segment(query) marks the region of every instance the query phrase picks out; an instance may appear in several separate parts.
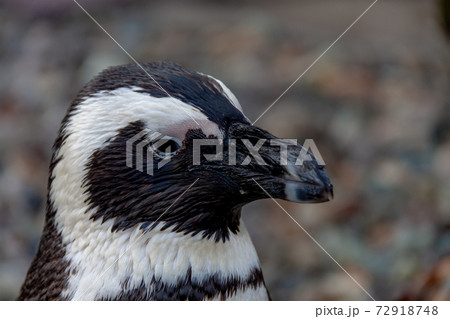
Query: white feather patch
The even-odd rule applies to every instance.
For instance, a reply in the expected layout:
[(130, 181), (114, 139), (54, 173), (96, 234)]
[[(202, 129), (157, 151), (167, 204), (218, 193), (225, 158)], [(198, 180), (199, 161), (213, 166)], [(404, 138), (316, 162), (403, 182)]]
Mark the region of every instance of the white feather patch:
[[(76, 228), (71, 231), (71, 242), (65, 236), (67, 257), (70, 261), (71, 267), (76, 270), (70, 277), (68, 287), (64, 292), (65, 297), (76, 300), (88, 300), (118, 296), (122, 288), (121, 284), (128, 280), (128, 289), (137, 288), (142, 282), (151, 288), (151, 281), (153, 277), (167, 284), (175, 284), (186, 275), (189, 267), (192, 271), (192, 279), (198, 282), (214, 274), (220, 274), (224, 279), (230, 275), (244, 280), (251, 274), (251, 270), (259, 266), (258, 257), (247, 231), (243, 223), (239, 233), (230, 237), (230, 240), (224, 243), (212, 240), (202, 239), (200, 235), (193, 236), (172, 232), (168, 229), (161, 232), (162, 223), (152, 231), (143, 234), (138, 225), (126, 231), (110, 232), (113, 221), (107, 221), (103, 224), (99, 221), (93, 221), (86, 218), (84, 223), (79, 221)], [(239, 291), (232, 298), (244, 297), (249, 300), (265, 294), (265, 287)]]

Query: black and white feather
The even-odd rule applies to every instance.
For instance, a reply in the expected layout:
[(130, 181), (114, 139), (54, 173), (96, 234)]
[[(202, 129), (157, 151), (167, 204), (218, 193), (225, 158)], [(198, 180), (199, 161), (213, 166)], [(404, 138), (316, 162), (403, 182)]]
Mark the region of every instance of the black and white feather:
[[(328, 200), (331, 193), (331, 185), (322, 167), (315, 161), (307, 163), (300, 169), (290, 164), (286, 167), (279, 165), (278, 152), (270, 145), (262, 146), (261, 152), (268, 165), (228, 165), (227, 158), (194, 166), (192, 158), (193, 138), (249, 139), (274, 138), (270, 133), (251, 125), (235, 97), (223, 83), (211, 77), (168, 62), (143, 64), (145, 72), (137, 65), (126, 65), (107, 69), (86, 85), (72, 104), (64, 120), (54, 146), (49, 178), (46, 223), (37, 255), (29, 270), (19, 298), (25, 300), (269, 300), (256, 252), (241, 217), (241, 207), (247, 203), (268, 196), (252, 179), (256, 181), (274, 197), (301, 202), (318, 202)], [(171, 160), (151, 176), (126, 165), (126, 141), (143, 130), (156, 131), (180, 141), (182, 145), (171, 154)], [(248, 155), (246, 148), (238, 144), (236, 150), (237, 162)], [(294, 154), (289, 153), (289, 164)], [(157, 84), (146, 73), (152, 75)]]

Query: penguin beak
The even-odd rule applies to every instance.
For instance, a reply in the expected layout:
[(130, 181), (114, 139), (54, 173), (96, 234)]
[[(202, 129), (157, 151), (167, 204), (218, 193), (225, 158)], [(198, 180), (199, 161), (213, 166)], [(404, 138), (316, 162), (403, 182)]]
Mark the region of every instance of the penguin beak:
[(316, 203), (330, 201), (333, 197), (333, 187), (329, 179), (322, 166), (315, 163), (308, 162), (304, 162), (301, 167), (295, 166), (289, 162), (288, 165), (292, 165), (284, 177), (284, 186), (285, 184), (284, 196), (280, 196), (280, 198), (295, 202), (308, 203)]
[[(250, 197), (254, 196), (254, 199), (272, 197), (300, 203), (317, 203), (329, 201), (333, 198), (333, 187), (324, 169), (324, 164), (319, 162), (315, 156), (301, 145), (292, 140), (286, 140), (280, 139), (266, 131), (254, 126), (238, 123), (230, 127), (229, 136), (234, 137), (246, 138), (253, 142), (264, 140), (258, 150), (259, 157), (251, 164), (245, 166), (241, 165), (231, 169), (234, 175), (239, 174), (242, 187), (248, 190)], [(246, 148), (237, 146), (236, 155), (242, 159), (246, 156), (256, 155)]]

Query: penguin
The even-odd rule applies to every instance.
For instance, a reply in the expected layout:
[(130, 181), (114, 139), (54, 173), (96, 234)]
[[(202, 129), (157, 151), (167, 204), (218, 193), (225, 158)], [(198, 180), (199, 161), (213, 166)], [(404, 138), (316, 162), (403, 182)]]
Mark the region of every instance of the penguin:
[[(29, 269), (19, 295), (20, 300), (270, 300), (257, 253), (241, 217), (241, 210), (244, 205), (253, 201), (270, 197), (301, 203), (318, 203), (330, 200), (333, 193), (332, 186), (322, 164), (299, 144), (282, 146), (282, 140), (251, 123), (235, 96), (220, 80), (171, 62), (155, 62), (110, 67), (91, 80), (76, 97), (63, 120), (54, 146), (49, 171), (46, 219), (37, 253)], [(308, 158), (300, 166), (296, 161), (302, 156)]]

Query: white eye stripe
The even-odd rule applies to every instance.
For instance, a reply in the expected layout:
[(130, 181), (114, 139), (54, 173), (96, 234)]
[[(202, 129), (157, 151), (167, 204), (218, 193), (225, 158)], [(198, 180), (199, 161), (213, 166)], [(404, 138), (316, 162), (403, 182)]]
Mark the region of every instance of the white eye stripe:
[[(77, 110), (71, 117), (67, 126), (67, 134), (73, 134), (76, 130), (80, 135), (84, 135), (84, 139), (101, 145), (109, 138), (113, 137), (117, 132), (120, 129), (135, 121), (143, 121), (150, 130), (156, 132), (178, 138), (179, 140), (183, 140), (187, 131), (194, 128), (199, 128), (210, 134), (217, 134), (219, 130), (216, 124), (211, 122), (203, 113), (194, 107), (174, 98), (170, 97), (156, 98), (144, 93), (135, 92), (141, 89), (133, 86), (133, 88), (120, 88), (112, 91), (95, 93), (97, 94), (84, 100), (77, 106)], [(197, 125), (193, 119), (199, 124)]]
[(209, 75), (205, 75), (207, 76), (216, 82), (220, 85), (222, 89), (224, 94), (234, 107), (236, 107), (243, 115), (243, 110), (237, 98), (236, 97), (226, 85), (221, 81)]

